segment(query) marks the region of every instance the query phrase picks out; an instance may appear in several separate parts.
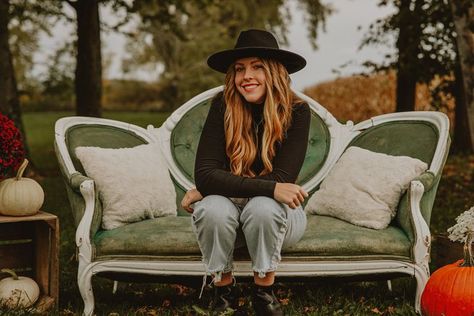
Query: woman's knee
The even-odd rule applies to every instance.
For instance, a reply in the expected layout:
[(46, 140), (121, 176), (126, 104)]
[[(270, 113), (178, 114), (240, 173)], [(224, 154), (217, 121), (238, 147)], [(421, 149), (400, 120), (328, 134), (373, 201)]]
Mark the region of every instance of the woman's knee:
[(210, 195), (205, 197), (194, 205), (194, 211), (192, 216), (195, 223), (204, 219), (207, 224), (213, 224), (217, 225), (226, 223), (230, 222), (234, 222), (238, 223), (239, 212), (235, 205), (227, 198), (219, 195)]
[(280, 203), (273, 199), (268, 197), (260, 196), (251, 199), (246, 205), (243, 210), (240, 218), (242, 223), (252, 222), (252, 224), (263, 224), (277, 222), (282, 222), (286, 221), (286, 212), (284, 208)]

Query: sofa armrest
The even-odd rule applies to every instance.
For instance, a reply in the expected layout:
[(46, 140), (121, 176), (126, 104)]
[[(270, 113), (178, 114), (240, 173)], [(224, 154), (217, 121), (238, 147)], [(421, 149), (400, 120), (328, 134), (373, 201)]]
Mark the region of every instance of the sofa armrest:
[(423, 187), (423, 193), (419, 204), (419, 208), (423, 218), (426, 223), (430, 223), (431, 212), (435, 197), (440, 177), (429, 171), (422, 173), (419, 177), (412, 180), (409, 188), (402, 197), (400, 201), (395, 219), (396, 223), (404, 230), (411, 242), (414, 242), (416, 238), (416, 234), (414, 224), (413, 210), (411, 206), (411, 191), (414, 182), (419, 182)]
[(436, 177), (434, 173), (430, 171), (426, 171), (414, 179), (415, 180), (419, 181), (423, 184), (424, 188), (424, 192), (430, 191), (435, 183)]
[(68, 183), (71, 187), (76, 193), (80, 193), (80, 186), (82, 183), (83, 182), (87, 180), (92, 180), (92, 179), (88, 177), (83, 175), (79, 172), (74, 172), (68, 179)]
[[(92, 179), (78, 172), (75, 172), (68, 177), (67, 181), (67, 185), (70, 203), (71, 203), (71, 209), (75, 218), (77, 233), (79, 232), (79, 228), (82, 224), (82, 229), (88, 231), (89, 239), (92, 239), (96, 232), (100, 229), (102, 217), (102, 205), (97, 192), (94, 187), (94, 183)], [(90, 215), (85, 212), (89, 210)], [(92, 198), (88, 196), (92, 193)]]
[(415, 262), (429, 273), (429, 269), (428, 265), (431, 242), (431, 235), (429, 227), (431, 213), (435, 198), (436, 193), (440, 178), (440, 174), (435, 176), (432, 172), (426, 172), (419, 177), (411, 181), (409, 188), (402, 198), (398, 210), (396, 220), (407, 235), (413, 245), (412, 250), (412, 255)]

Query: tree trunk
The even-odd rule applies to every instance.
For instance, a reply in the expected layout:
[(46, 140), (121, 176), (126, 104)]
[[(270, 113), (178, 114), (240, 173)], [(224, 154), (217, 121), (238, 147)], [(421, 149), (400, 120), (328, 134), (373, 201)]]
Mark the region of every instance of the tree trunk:
[(457, 63), (455, 67), (455, 73), (454, 93), (455, 101), (455, 115), (454, 130), (452, 151), (456, 153), (462, 152), (466, 152), (469, 147), (471, 143), (471, 139), (469, 133), (469, 126), (465, 96), (461, 66), (459, 62), (459, 56), (457, 56)]
[[(458, 131), (458, 126), (455, 127), (455, 141), (456, 136), (466, 138), (463, 142), (458, 144), (457, 150), (472, 153), (474, 153), (474, 32), (472, 31), (474, 22), (474, 6), (471, 0), (451, 0), (451, 5), (452, 13), (457, 35), (457, 49), (459, 57), (461, 71), (459, 72), (463, 83), (463, 90), (462, 105), (458, 102), (455, 103), (457, 108), (460, 104), (460, 109), (456, 109), (456, 116), (460, 115), (459, 119), (465, 120), (460, 125)], [(458, 119), (456, 119), (456, 126), (458, 123)]]
[(101, 50), (99, 7), (98, 0), (80, 0), (76, 2), (70, 2), (76, 11), (77, 17), (77, 33), (78, 37), (77, 48), (77, 60), (75, 77), (76, 111), (77, 115), (101, 117), (102, 79)]
[(415, 107), (416, 84), (418, 80), (417, 72), (417, 55), (419, 51), (419, 41), (421, 29), (417, 19), (418, 1), (413, 13), (410, 9), (410, 0), (402, 0), (399, 9), (399, 34), (396, 45), (398, 50), (397, 73), (396, 102), (396, 112), (407, 111), (413, 111)]
[(29, 148), (27, 144), (24, 128), (22, 121), (20, 104), (13, 64), (13, 57), (10, 50), (9, 43), (9, 32), (8, 28), (9, 18), (9, 0), (2, 0), (0, 3), (0, 112), (7, 116), (14, 121), (15, 125), (21, 132), (24, 146), (27, 156), (29, 156)]

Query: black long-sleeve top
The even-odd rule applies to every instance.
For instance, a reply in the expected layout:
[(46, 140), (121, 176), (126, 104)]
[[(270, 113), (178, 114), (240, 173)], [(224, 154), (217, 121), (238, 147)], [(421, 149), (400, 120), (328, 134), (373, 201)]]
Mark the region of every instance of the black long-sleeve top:
[[(273, 198), (276, 183), (294, 183), (302, 166), (306, 152), (310, 122), (310, 109), (306, 103), (298, 103), (293, 106), (292, 119), (290, 126), (285, 134), (283, 141), (276, 146), (276, 154), (272, 162), (274, 171), (265, 175), (252, 177), (252, 178), (234, 175), (230, 171), (230, 163), (225, 148), (225, 138), (224, 121), (225, 105), (221, 92), (213, 100), (202, 132), (197, 152), (195, 164), (195, 181), (197, 190), (204, 196), (211, 195), (220, 195), (228, 197), (244, 197), (265, 196)], [(258, 175), (264, 168), (260, 153), (264, 128), (263, 115), (263, 104), (247, 104), (251, 108), (254, 128), (254, 133), (258, 133), (257, 155), (252, 166), (254, 173)]]

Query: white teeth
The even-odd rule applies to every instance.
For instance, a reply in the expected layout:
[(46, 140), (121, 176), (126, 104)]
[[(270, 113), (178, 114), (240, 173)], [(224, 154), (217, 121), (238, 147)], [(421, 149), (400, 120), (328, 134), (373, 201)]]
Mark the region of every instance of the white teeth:
[(253, 84), (244, 86), (242, 87), (246, 90), (253, 90), (256, 86), (257, 88), (257, 84)]

